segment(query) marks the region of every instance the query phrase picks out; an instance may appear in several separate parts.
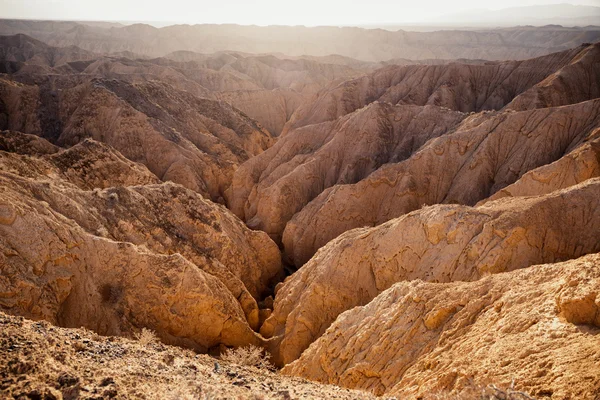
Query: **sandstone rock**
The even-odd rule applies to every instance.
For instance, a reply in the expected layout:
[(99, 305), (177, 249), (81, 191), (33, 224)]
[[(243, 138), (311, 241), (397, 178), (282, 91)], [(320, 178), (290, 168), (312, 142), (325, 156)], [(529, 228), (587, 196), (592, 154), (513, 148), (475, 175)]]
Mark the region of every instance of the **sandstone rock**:
[(600, 100), (593, 100), (568, 106), (533, 110), (520, 112), (506, 111), (495, 114), (477, 114), (465, 120), (451, 133), (429, 141), (423, 148), (404, 161), (386, 165), (356, 184), (335, 186), (325, 190), (291, 219), (284, 230), (283, 239), (286, 256), (298, 266), (303, 264), (322, 246), (343, 232), (357, 227), (377, 225), (428, 204), (451, 203), (473, 205), (515, 182), (528, 171), (553, 162), (575, 149), (586, 140), (595, 140), (600, 124)]
[(18, 215), (11, 225), (0, 225), (0, 260), (3, 266), (0, 278), (1, 308), (7, 312), (36, 319), (42, 319), (67, 327), (87, 327), (101, 334), (130, 335), (142, 327), (152, 328), (165, 342), (193, 347), (202, 351), (221, 343), (234, 346), (260, 343), (261, 339), (252, 332), (237, 301), (218, 279), (206, 273), (180, 255), (160, 255), (129, 243), (117, 242), (88, 234), (39, 202), (25, 201), (15, 194), (5, 191), (0, 194), (2, 205), (9, 203), (16, 207)]
[(513, 379), (516, 388), (537, 397), (566, 398), (594, 398), (600, 389), (600, 377), (597, 372), (600, 361), (598, 330), (600, 326), (598, 318), (600, 287), (600, 256), (596, 254), (561, 263), (535, 266), (522, 270), (490, 276), (471, 283), (427, 283), (419, 280), (397, 283), (365, 306), (355, 308), (341, 315), (325, 334), (305, 351), (300, 359), (284, 368), (282, 373), (297, 375), (313, 380), (369, 390), (377, 394), (386, 394), (406, 398), (419, 398), (429, 393), (451, 391), (458, 394), (473, 384), (492, 384), (508, 387)]
[[(0, 78), (0, 97), (7, 106), (2, 112), (7, 115), (6, 128), (41, 136), (56, 144), (71, 146), (89, 137), (108, 144), (118, 150), (130, 160), (143, 163), (163, 181), (172, 180), (218, 201), (222, 201), (222, 193), (229, 186), (232, 174), (238, 164), (268, 148), (272, 142), (271, 136), (255, 122), (226, 103), (198, 98), (186, 92), (178, 91), (171, 86), (157, 81), (132, 84), (123, 81), (64, 77), (55, 78), (43, 77), (41, 82), (26, 85)], [(59, 86), (62, 90), (51, 90), (50, 86)]]
[[(280, 256), (277, 246), (263, 233), (250, 231), (226, 209), (203, 198), (198, 194), (173, 183), (155, 184), (158, 180), (143, 166), (131, 162), (109, 147), (89, 139), (71, 148), (40, 158), (0, 152), (0, 178), (3, 191), (10, 199), (4, 202), (0, 213), (2, 223), (15, 230), (15, 218), (23, 213), (14, 208), (22, 203), (32, 208), (31, 217), (41, 230), (47, 218), (54, 217), (53, 224), (67, 232), (97, 244), (98, 236), (126, 243), (134, 249), (130, 253), (142, 252), (152, 259), (175, 254), (195, 270), (220, 281), (217, 290), (224, 290), (242, 314), (245, 324), (254, 329), (259, 328), (259, 313), (257, 301), (282, 272)], [(32, 254), (25, 265), (17, 258), (8, 258), (6, 262), (10, 268), (2, 271), (5, 277), (18, 281), (23, 271), (12, 271), (17, 266), (33, 265), (34, 275), (42, 275), (49, 266)], [(76, 267), (78, 261), (67, 258), (62, 262), (68, 270)], [(36, 318), (56, 319), (56, 310), (49, 314), (37, 315)], [(5, 244), (7, 254), (14, 257), (14, 244)], [(36, 236), (22, 241), (36, 248)], [(57, 308), (66, 300), (58, 295)], [(20, 305), (13, 312), (24, 313)], [(120, 186), (129, 184), (140, 185), (128, 187)]]
[(72, 147), (45, 158), (51, 163), (57, 167), (64, 179), (83, 189), (91, 190), (95, 188), (107, 188), (117, 186), (128, 186), (143, 185), (159, 183), (159, 179), (144, 166), (129, 160), (111, 147), (91, 139), (86, 139)]
[[(595, 98), (593, 63), (597, 61), (600, 45), (591, 45), (524, 61), (491, 62), (483, 64), (465, 64), (392, 66), (374, 71), (370, 74), (346, 82), (328, 91), (321, 92), (317, 100), (304, 103), (295, 113), (283, 131), (286, 132), (302, 126), (333, 120), (356, 110), (376, 100), (388, 102), (392, 104), (435, 105), (465, 112), (501, 109), (519, 95), (558, 71), (562, 74), (568, 74), (560, 69), (568, 65), (576, 70), (585, 69), (593, 85), (581, 91), (580, 99), (573, 98), (573, 103)], [(582, 77), (581, 81), (589, 84), (587, 79)], [(567, 102), (555, 105), (572, 104)]]
[(260, 329), (264, 337), (276, 337), (280, 342), (277, 362), (286, 364), (296, 359), (313, 341), (317, 339), (342, 312), (356, 306), (365, 304), (398, 281), (419, 279), (435, 282), (472, 281), (490, 274), (528, 267), (533, 264), (565, 260), (600, 250), (597, 234), (600, 230), (600, 205), (596, 200), (600, 190), (600, 178), (593, 178), (583, 183), (542, 196), (505, 198), (474, 208), (457, 205), (438, 205), (421, 209), (373, 228), (354, 229), (329, 242), (306, 264), (286, 280), (276, 295), (273, 314)]
[(443, 135), (464, 118), (465, 114), (435, 107), (397, 106), (377, 102), (338, 120), (305, 127), (283, 137), (269, 150), (243, 164), (235, 173), (231, 187), (226, 193), (230, 209), (247, 222), (250, 227), (264, 231), (279, 242), (286, 223), (309, 202), (325, 189), (336, 184), (358, 182), (385, 163), (396, 162), (407, 158), (416, 151), (429, 139)]
[[(42, 138), (13, 131), (1, 131), (0, 138), (0, 170), (24, 177), (46, 180), (61, 179), (75, 185), (81, 189), (88, 190), (118, 186), (127, 186), (152, 184), (161, 182), (145, 166), (132, 162), (124, 157), (110, 146), (88, 139), (68, 149), (63, 150)], [(16, 156), (19, 154), (30, 157)]]
[(56, 153), (60, 150), (57, 146), (53, 145), (44, 139), (34, 135), (24, 134), (20, 132), (10, 131), (0, 131), (0, 151), (11, 152), (21, 154), (39, 155)]
[(553, 107), (580, 102), (600, 97), (600, 44), (596, 43), (582, 49), (569, 64), (560, 69), (517, 97), (507, 105), (507, 109), (522, 110), (537, 108)]
[(560, 189), (575, 185), (591, 178), (600, 176), (600, 128), (590, 135), (593, 139), (554, 162), (529, 171), (514, 183), (500, 190), (488, 198), (477, 204), (479, 204), (505, 197), (530, 196), (545, 194)]

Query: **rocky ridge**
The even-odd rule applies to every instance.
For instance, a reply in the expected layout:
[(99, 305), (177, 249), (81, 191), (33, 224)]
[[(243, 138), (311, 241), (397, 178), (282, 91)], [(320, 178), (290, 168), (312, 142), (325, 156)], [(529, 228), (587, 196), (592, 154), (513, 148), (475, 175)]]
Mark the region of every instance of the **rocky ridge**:
[[(375, 76), (386, 73), (386, 68), (377, 71), (372, 76), (349, 81), (330, 91), (321, 92), (320, 99), (337, 99), (337, 93), (361, 93), (368, 105), (352, 111), (363, 103), (358, 103), (335, 119), (336, 112), (323, 119), (320, 113), (327, 113), (328, 108), (313, 106), (318, 112), (314, 119), (308, 118), (306, 124), (283, 135), (273, 147), (244, 164), (236, 172), (226, 195), (229, 207), (252, 227), (262, 229), (284, 245), (285, 258), (300, 267), (323, 245), (348, 229), (381, 223), (427, 204), (456, 202), (472, 205), (515, 181), (530, 169), (553, 162), (591, 136), (598, 125), (597, 101), (586, 79), (561, 79), (568, 92), (590, 94), (573, 101), (586, 100), (564, 108), (569, 99), (557, 100), (557, 104), (515, 112), (518, 96), (513, 101), (511, 95), (522, 93), (525, 97), (547, 76), (572, 75), (571, 70), (580, 69), (592, 77), (600, 55), (598, 44), (523, 62), (502, 63), (480, 66), (464, 65), (395, 67), (402, 79), (398, 86), (392, 81), (378, 81)], [(427, 105), (428, 93), (415, 105), (404, 104), (411, 97), (397, 96), (393, 121), (377, 110), (388, 106), (355, 83), (364, 80), (382, 93), (401, 93), (400, 87), (412, 90), (436, 89), (444, 76), (465, 76), (462, 81), (454, 78), (448, 93), (452, 104), (471, 104), (467, 99), (488, 99), (491, 108), (504, 108), (498, 111), (484, 111), (471, 115), (432, 104)], [(424, 75), (438, 84), (415, 85)], [(542, 153), (539, 141), (543, 137), (550, 139)], [(470, 79), (482, 79), (479, 85), (470, 84)], [(291, 120), (304, 112), (301, 106)], [(457, 115), (453, 120), (438, 115)], [(399, 123), (395, 120), (410, 121), (409, 125)], [(504, 141), (506, 135), (512, 137), (511, 141)], [(434, 130), (428, 124), (438, 125)]]
[(415, 280), (397, 283), (364, 307), (357, 307), (341, 315), (322, 338), (313, 343), (300, 359), (284, 368), (283, 373), (303, 376), (316, 381), (369, 390), (378, 394), (385, 393), (403, 398), (421, 398), (429, 393), (451, 391), (460, 393), (474, 380), (513, 386), (518, 390), (540, 398), (595, 398), (600, 390), (598, 335), (600, 327), (598, 299), (600, 256), (596, 254), (563, 263), (532, 266), (523, 270), (489, 276), (475, 282), (431, 283)]
[[(1, 153), (2, 197), (2, 235), (3, 293), (2, 308), (16, 314), (49, 321), (65, 326), (85, 326), (102, 334), (126, 334), (142, 327), (152, 328), (166, 342), (189, 346), (205, 351), (221, 344), (238, 345), (263, 342), (251, 329), (259, 329), (259, 313), (257, 302), (282, 272), (279, 251), (264, 233), (250, 231), (225, 208), (212, 203), (194, 192), (172, 183), (155, 184), (157, 178), (143, 182), (152, 176), (143, 166), (129, 162), (105, 145), (88, 141), (68, 149), (42, 156)], [(90, 183), (99, 181), (109, 189), (89, 188)], [(180, 324), (192, 315), (202, 316), (193, 323)], [(133, 182), (142, 186), (121, 186), (126, 182)], [(8, 143), (16, 133), (6, 133)]]
[(285, 365), (296, 359), (344, 311), (367, 303), (396, 282), (422, 280), (437, 282), (471, 281), (480, 279), (489, 274), (524, 268), (540, 263), (561, 261), (600, 251), (600, 242), (594, 232), (600, 232), (600, 211), (598, 203), (593, 200), (600, 190), (600, 179), (594, 178), (577, 185), (541, 196), (505, 198), (473, 208), (459, 205), (439, 205), (423, 208), (372, 228), (361, 228), (348, 231), (321, 248), (314, 257), (295, 274), (288, 278), (277, 291), (273, 313), (260, 330), (265, 337), (276, 337), (279, 342), (277, 362)]

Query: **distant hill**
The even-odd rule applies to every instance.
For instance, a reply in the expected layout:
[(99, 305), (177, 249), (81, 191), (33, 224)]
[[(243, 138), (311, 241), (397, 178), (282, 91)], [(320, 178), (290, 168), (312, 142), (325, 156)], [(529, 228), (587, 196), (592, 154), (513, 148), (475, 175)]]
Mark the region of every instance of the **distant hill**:
[(504, 27), (520, 25), (545, 26), (546, 25), (561, 25), (566, 27), (600, 25), (600, 7), (565, 4), (555, 4), (551, 5), (539, 5), (520, 7), (514, 7), (497, 10), (475, 10), (467, 12), (446, 15), (429, 20), (431, 24), (447, 26), (492, 27)]
[(0, 20), (0, 35), (27, 34), (52, 46), (60, 47), (75, 46), (85, 50), (101, 54), (127, 52), (149, 57), (161, 57), (180, 50), (209, 54), (221, 51), (230, 51), (259, 54), (280, 53), (289, 56), (328, 56), (333, 54), (369, 62), (378, 62), (396, 59), (418, 60), (437, 59), (482, 59), (487, 60), (526, 59), (572, 48), (584, 43), (592, 43), (600, 40), (600, 27), (568, 28), (553, 25), (541, 27), (524, 26), (511, 28), (476, 30), (440, 30), (431, 32), (395, 31), (349, 27), (337, 27), (271, 26), (265, 27), (233, 25), (176, 25), (160, 28), (144, 24), (137, 24), (121, 27), (117, 26), (87, 25), (71, 22)]

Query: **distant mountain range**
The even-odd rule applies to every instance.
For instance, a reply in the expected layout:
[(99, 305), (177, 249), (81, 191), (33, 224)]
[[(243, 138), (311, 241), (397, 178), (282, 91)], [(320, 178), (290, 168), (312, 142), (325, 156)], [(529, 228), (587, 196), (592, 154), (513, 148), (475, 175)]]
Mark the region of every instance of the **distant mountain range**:
[(434, 18), (427, 22), (433, 25), (450, 26), (489, 27), (511, 27), (519, 25), (530, 25), (534, 26), (555, 25), (560, 25), (570, 27), (578, 26), (583, 27), (593, 25), (600, 25), (600, 7), (565, 4), (554, 4), (552, 5), (539, 5), (520, 7), (514, 7), (497, 10), (476, 10), (454, 14), (445, 15), (441, 17)]
[(559, 26), (502, 28), (479, 30), (439, 30), (431, 32), (395, 31), (349, 27), (260, 26), (222, 25), (175, 25), (159, 28), (146, 24), (136, 24), (125, 26), (109, 24), (50, 21), (0, 20), (0, 35), (26, 34), (55, 47), (77, 46), (82, 49), (101, 54), (116, 53), (152, 57), (159, 57), (181, 50), (207, 54), (223, 51), (230, 51), (259, 54), (281, 53), (290, 56), (328, 56), (334, 54), (363, 61), (378, 62), (399, 59), (417, 60), (434, 59), (476, 59), (485, 60), (526, 59), (572, 48), (584, 43), (592, 43), (600, 40), (600, 27), (566, 28)]

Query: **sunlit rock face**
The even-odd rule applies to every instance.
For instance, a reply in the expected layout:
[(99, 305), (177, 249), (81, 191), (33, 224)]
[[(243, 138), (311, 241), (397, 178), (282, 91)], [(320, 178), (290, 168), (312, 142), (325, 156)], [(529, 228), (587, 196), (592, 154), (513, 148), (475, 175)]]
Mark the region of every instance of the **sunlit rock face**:
[(489, 276), (476, 282), (430, 283), (417, 280), (397, 283), (363, 307), (357, 307), (340, 315), (332, 326), (294, 362), (283, 369), (284, 374), (299, 375), (316, 381), (364, 389), (377, 393), (407, 398), (416, 398), (432, 393), (481, 393), (477, 386), (492, 383), (497, 387), (510, 387), (533, 396), (593, 398), (600, 387), (600, 381), (596, 373), (599, 361), (597, 332), (600, 327), (598, 297), (600, 289), (600, 256), (596, 254), (561, 263), (532, 266), (523, 270)]
[(143, 327), (152, 328), (167, 342), (189, 346), (205, 351), (220, 344), (231, 345), (260, 344), (263, 340), (252, 331), (259, 328), (259, 311), (257, 303), (282, 272), (279, 250), (265, 233), (251, 231), (225, 208), (178, 184), (161, 182), (144, 166), (130, 161), (108, 146), (89, 139), (66, 150), (60, 150), (43, 139), (14, 132), (2, 132), (0, 146), (13, 152), (0, 151), (0, 171), (3, 189), (0, 194), (0, 245), (2, 249), (2, 309), (11, 313), (73, 327), (85, 326), (102, 334), (129, 335)]

